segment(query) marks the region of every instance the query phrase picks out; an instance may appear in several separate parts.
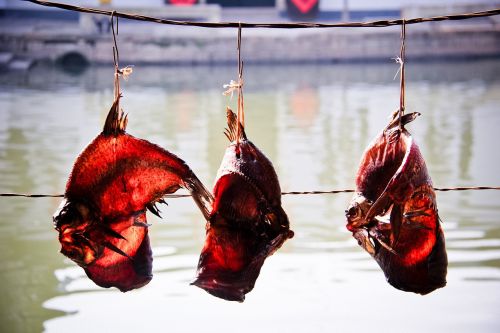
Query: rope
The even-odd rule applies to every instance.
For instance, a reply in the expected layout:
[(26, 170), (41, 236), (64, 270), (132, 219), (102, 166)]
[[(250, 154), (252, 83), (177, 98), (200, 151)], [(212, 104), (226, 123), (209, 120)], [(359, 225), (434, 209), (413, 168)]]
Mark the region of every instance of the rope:
[(242, 28), (241, 30), (241, 23), (238, 28), (237, 45), (238, 72), (238, 87), (237, 94), (238, 92), (237, 99), (238, 103), (237, 108), (237, 126), (236, 130), (237, 132), (236, 137), (237, 149), (239, 149), (240, 137), (240, 130), (241, 132), (240, 123), (243, 128), (245, 127), (244, 114), (243, 90), (243, 64), (241, 56), (241, 36)]
[[(313, 195), (332, 194), (349, 193), (353, 193), (356, 191), (353, 189), (338, 189), (340, 190), (318, 191), (319, 190), (311, 191), (289, 191), (280, 193), (283, 195)], [(434, 188), (435, 191), (447, 192), (450, 191), (468, 191), (472, 190), (476, 191), (481, 190), (500, 190), (500, 186), (474, 186), (472, 187), (461, 187), (439, 188)], [(12, 193), (0, 193), (0, 197), (14, 197), (37, 198), (55, 198), (64, 197), (64, 194), (34, 194)], [(190, 197), (190, 194), (169, 194), (164, 196), (164, 198), (179, 198)]]
[(113, 43), (113, 59), (115, 71), (114, 76), (114, 101), (116, 104), (117, 111), (120, 115), (120, 104), (119, 106), (121, 92), (120, 91), (120, 79), (119, 58), (119, 54), (116, 37), (118, 33), (118, 17), (116, 17), (116, 34), (115, 31), (115, 12), (113, 11), (110, 18), (110, 24), (112, 29)]
[(397, 60), (400, 64), (400, 95), (399, 118), (399, 129), (402, 133), (403, 127), (402, 118), (404, 114), (405, 110), (405, 52), (406, 23), (403, 18), (403, 22), (401, 26), (401, 42), (400, 55)]
[(429, 17), (422, 17), (410, 19), (386, 20), (381, 20), (365, 22), (344, 22), (328, 24), (324, 23), (262, 23), (226, 22), (215, 23), (213, 22), (196, 22), (172, 20), (158, 18), (154, 17), (94, 8), (83, 7), (62, 3), (34, 0), (23, 0), (39, 5), (73, 11), (88, 13), (105, 15), (109, 16), (113, 13), (114, 16), (133, 20), (150, 22), (169, 25), (202, 27), (209, 28), (273, 28), (290, 29), (313, 28), (329, 28), (352, 27), (385, 27), (390, 26), (414, 24), (426, 22), (431, 22), (453, 20), (463, 20), (473, 18), (493, 16), (500, 14), (500, 8), (484, 11), (460, 14)]

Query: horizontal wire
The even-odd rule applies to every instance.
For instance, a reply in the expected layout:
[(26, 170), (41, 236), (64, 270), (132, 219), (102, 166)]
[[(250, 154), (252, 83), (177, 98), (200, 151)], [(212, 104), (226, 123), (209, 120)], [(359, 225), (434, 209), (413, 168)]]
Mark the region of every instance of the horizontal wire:
[[(328, 28), (351, 27), (383, 27), (399, 25), (403, 24), (403, 19), (393, 20), (381, 20), (365, 22), (344, 22), (328, 24), (324, 23), (303, 22), (301, 23), (256, 23), (234, 22), (198, 22), (171, 20), (148, 16), (128, 13), (101, 9), (76, 6), (64, 3), (34, 0), (23, 0), (39, 5), (73, 11), (111, 16), (112, 12), (114, 16), (133, 20), (151, 22), (169, 25), (202, 27), (209, 28), (237, 28), (240, 26), (243, 28), (280, 28), (284, 29), (311, 28)], [(500, 14), (500, 8), (496, 8), (491, 10), (451, 15), (428, 17), (422, 17), (404, 20), (405, 25), (427, 22), (431, 22), (451, 20), (461, 20), (480, 17), (494, 16)]]
[[(282, 192), (281, 195), (311, 195), (328, 194), (351, 193), (356, 191), (352, 189), (339, 189), (341, 190), (317, 191), (292, 191)], [(434, 188), (435, 191), (440, 191), (444, 192), (451, 191), (488, 190), (500, 190), (500, 186), (475, 186), (473, 187), (461, 187), (439, 188)], [(51, 198), (64, 197), (64, 194), (40, 194), (6, 193), (0, 193), (0, 197), (15, 197), (38, 198)], [(163, 197), (166, 198), (179, 198), (190, 197), (190, 194), (168, 194)]]

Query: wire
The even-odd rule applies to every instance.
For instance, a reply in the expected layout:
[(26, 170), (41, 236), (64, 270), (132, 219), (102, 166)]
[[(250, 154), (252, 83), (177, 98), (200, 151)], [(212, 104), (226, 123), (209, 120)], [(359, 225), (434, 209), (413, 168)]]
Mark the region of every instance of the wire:
[[(356, 191), (352, 189), (338, 189), (340, 190), (318, 191), (292, 191), (282, 192), (281, 195), (309, 195), (332, 194), (349, 193), (353, 193)], [(489, 190), (500, 190), (500, 186), (475, 186), (473, 187), (461, 187), (439, 188), (434, 188), (435, 191), (439, 191), (446, 192), (450, 191)], [(51, 198), (64, 197), (64, 194), (34, 194), (12, 193), (0, 193), (0, 197), (14, 197), (37, 198)], [(169, 194), (164, 196), (164, 198), (179, 198), (190, 197), (190, 194)]]
[(151, 22), (169, 25), (202, 27), (209, 28), (237, 28), (241, 26), (241, 28), (267, 28), (290, 29), (313, 28), (329, 28), (352, 27), (385, 27), (406, 24), (404, 25), (431, 22), (451, 20), (463, 20), (473, 18), (493, 16), (500, 14), (500, 8), (484, 11), (460, 14), (429, 17), (412, 18), (414, 19), (383, 20), (364, 22), (344, 22), (328, 24), (324, 23), (262, 23), (226, 22), (198, 22), (171, 20), (122, 12), (93, 8), (82, 7), (68, 4), (47, 1), (31, 0), (23, 0), (36, 4), (44, 6), (86, 13), (98, 14), (110, 16), (114, 12), (114, 16), (133, 20)]

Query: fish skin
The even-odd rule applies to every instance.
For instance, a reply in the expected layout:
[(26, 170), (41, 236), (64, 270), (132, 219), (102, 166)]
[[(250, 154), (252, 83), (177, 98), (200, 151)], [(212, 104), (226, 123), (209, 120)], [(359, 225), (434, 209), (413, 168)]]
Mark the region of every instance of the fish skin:
[(228, 130), (226, 134), (231, 142), (227, 148), (217, 175), (213, 191), (214, 201), (209, 221), (206, 226), (206, 240), (199, 260), (196, 279), (191, 283), (224, 300), (243, 302), (246, 294), (252, 290), (265, 259), (279, 249), (287, 239), (293, 237), (293, 233), (289, 228), (288, 218), (281, 206), (281, 191), (277, 175), (271, 162), (252, 142), (247, 139), (243, 128), (240, 127), (239, 142), (236, 142), (236, 117), (231, 110), (227, 108)]
[[(358, 237), (358, 242), (372, 255), (383, 271), (388, 282), (395, 288), (424, 295), (446, 285), (447, 259), (444, 236), (439, 220), (434, 189), (423, 158), (417, 145), (407, 130), (391, 129), (389, 126), (370, 143), (363, 156), (356, 177), (356, 192), (346, 213), (347, 221), (347, 229)], [(360, 229), (367, 229), (375, 249), (362, 245), (367, 241), (360, 240)], [(380, 216), (389, 216), (390, 223), (380, 221)], [(359, 215), (354, 218), (353, 207), (360, 207), (357, 211)]]
[(146, 208), (161, 200), (167, 194), (173, 193), (181, 187), (187, 188), (206, 217), (210, 209), (212, 197), (188, 166), (177, 156), (158, 146), (125, 133), (127, 118), (120, 112), (116, 100), (109, 112), (103, 132), (92, 141), (77, 158), (67, 182), (64, 200), (53, 218), (55, 228), (59, 233), (61, 252), (83, 268), (90, 279), (102, 287), (116, 287), (123, 292), (142, 287), (152, 279), (152, 252), (150, 246), (146, 216)]

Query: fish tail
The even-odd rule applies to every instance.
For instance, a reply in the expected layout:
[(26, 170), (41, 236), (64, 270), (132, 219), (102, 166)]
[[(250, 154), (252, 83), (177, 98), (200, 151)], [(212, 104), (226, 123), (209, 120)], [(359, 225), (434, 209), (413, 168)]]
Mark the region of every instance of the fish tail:
[(235, 113), (228, 107), (226, 109), (228, 128), (226, 128), (224, 133), (230, 142), (234, 142), (238, 140), (236, 139), (242, 140), (246, 140), (247, 138), (244, 129), (243, 125), (240, 123), (239, 125), (240, 129), (238, 132), (237, 127), (237, 117)]
[(114, 102), (109, 111), (107, 116), (103, 130), (103, 134), (108, 135), (116, 135), (121, 134), (125, 132), (128, 121), (127, 115), (123, 111), (119, 106), (119, 102), (120, 96)]
[(185, 180), (185, 187), (190, 193), (193, 199), (199, 208), (203, 215), (208, 222), (210, 216), (210, 212), (211, 212), (214, 199), (212, 195), (203, 184), (196, 176), (193, 172), (190, 177)]
[[(404, 126), (409, 123), (415, 120), (417, 117), (421, 115), (422, 114), (418, 112), (414, 112), (412, 113), (406, 114), (401, 117), (401, 124)], [(386, 130), (390, 130), (396, 128), (396, 126), (399, 126), (398, 110), (393, 115), (392, 119), (388, 126), (387, 125)]]

